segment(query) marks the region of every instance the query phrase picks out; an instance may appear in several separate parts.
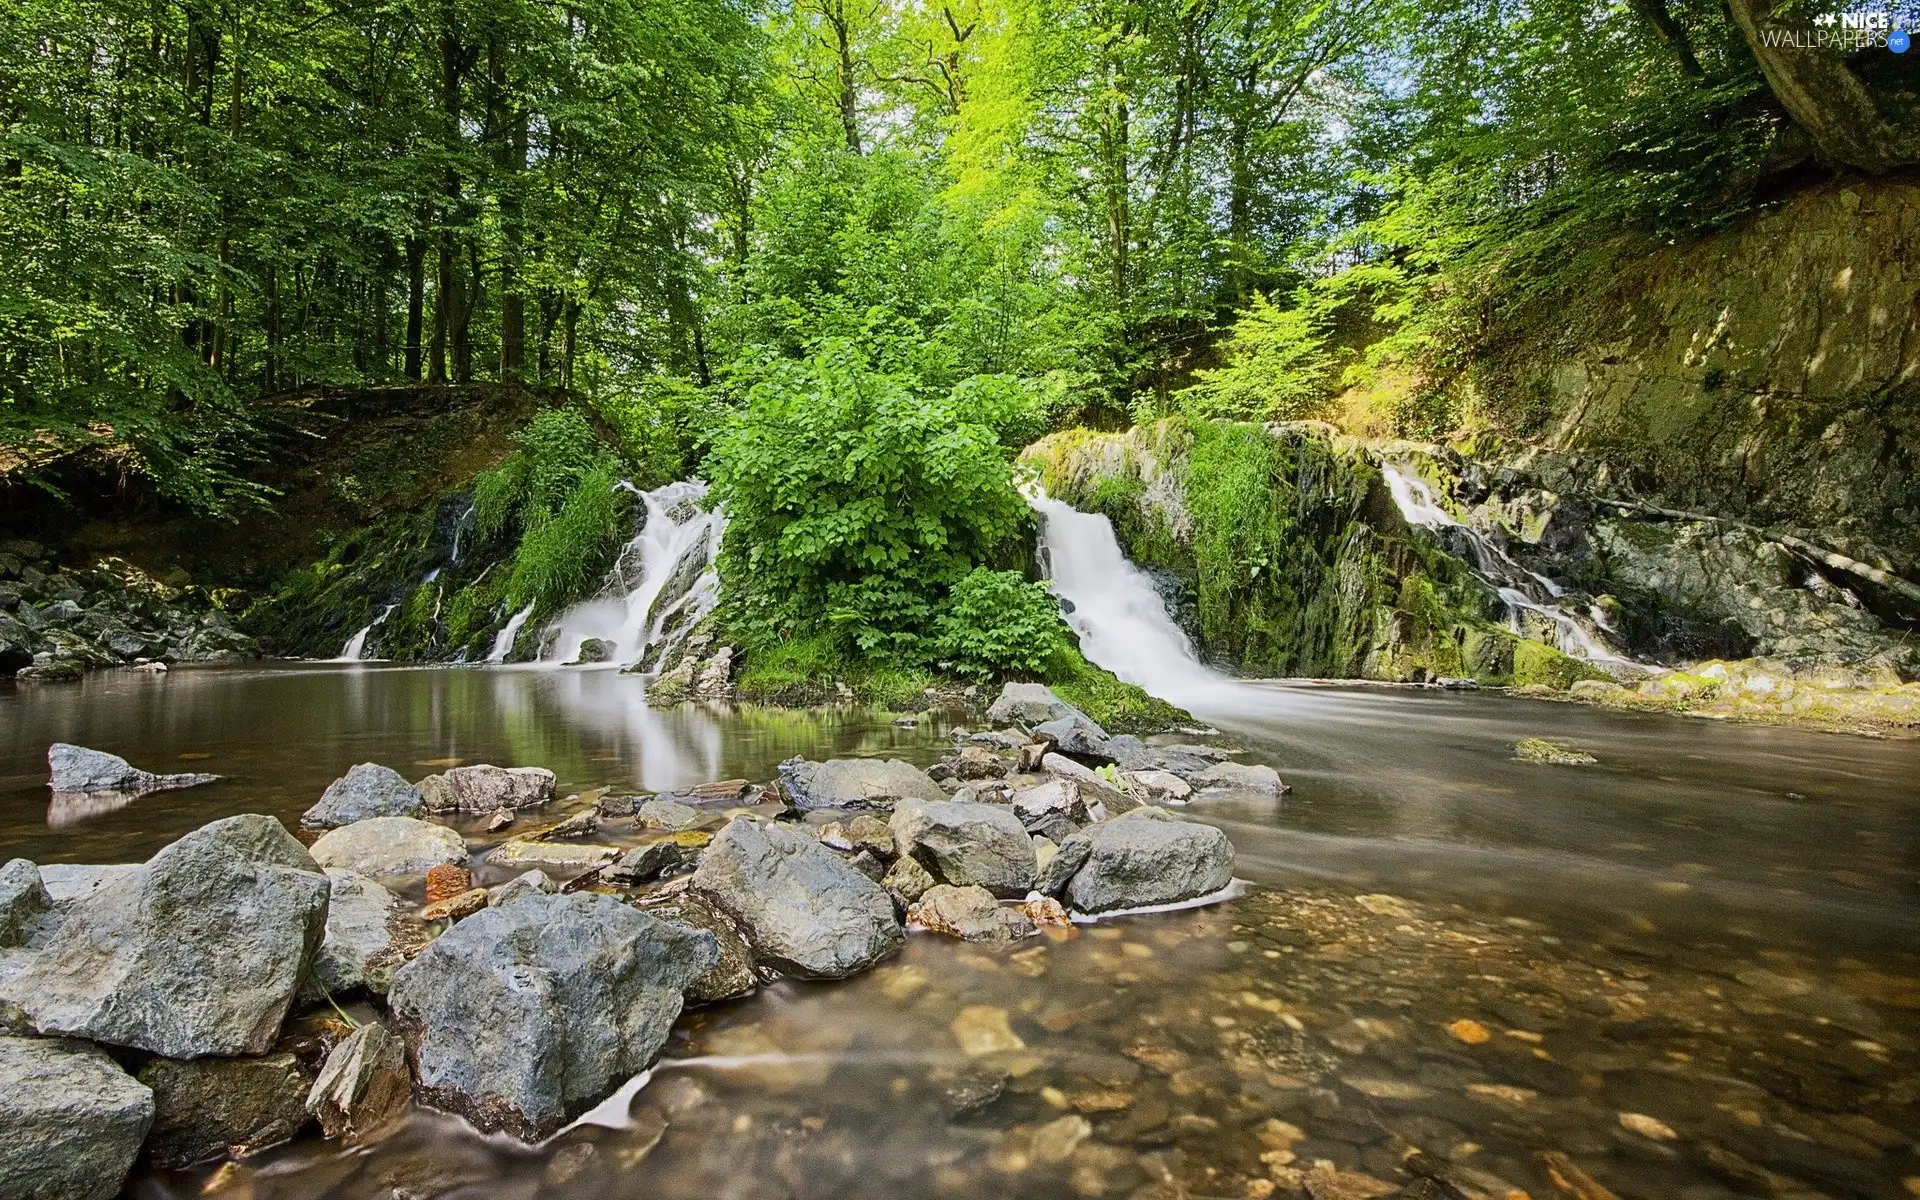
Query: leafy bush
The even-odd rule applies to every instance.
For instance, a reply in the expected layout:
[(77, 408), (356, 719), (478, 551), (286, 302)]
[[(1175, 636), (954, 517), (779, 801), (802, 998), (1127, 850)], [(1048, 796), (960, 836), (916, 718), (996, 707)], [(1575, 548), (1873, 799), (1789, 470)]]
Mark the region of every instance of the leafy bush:
[(616, 431), (626, 453), (636, 467), (636, 482), (651, 488), (692, 476), (706, 455), (714, 431), (722, 423), (724, 412), (716, 397), (687, 379), (652, 375), (632, 391), (596, 399), (596, 409)]
[(1256, 293), (1250, 307), (1239, 317), (1222, 346), (1226, 365), (1197, 372), (1200, 382), (1181, 393), (1182, 406), (1195, 416), (1266, 420), (1294, 420), (1314, 415), (1324, 401), (1333, 358), (1325, 346), (1324, 316), (1303, 288), (1292, 309), (1276, 308), (1264, 295)]
[(730, 516), (719, 561), (730, 632), (749, 646), (769, 647), (793, 636), (827, 635), (844, 656), (914, 664), (928, 657), (933, 619), (949, 588), (980, 564), (1015, 559), (1033, 519), (1019, 495), (997, 429), (965, 415), (954, 393), (927, 394), (913, 377), (878, 371), (862, 351), (847, 341), (828, 340), (804, 361), (779, 360), (763, 365), (742, 410), (716, 441), (708, 460), (715, 499)]
[(1068, 634), (1054, 597), (1043, 587), (1029, 582), (1013, 571), (994, 571), (978, 567), (954, 586), (937, 624), (937, 652), (944, 667), (958, 674), (986, 681), (1009, 674), (1039, 675), (1049, 660), (1068, 645)]
[(510, 602), (516, 607), (535, 599), (552, 606), (570, 601), (591, 586), (609, 566), (619, 540), (620, 518), (627, 505), (625, 493), (615, 490), (615, 475), (603, 466), (584, 474), (553, 516), (537, 516), (521, 538), (507, 590)]

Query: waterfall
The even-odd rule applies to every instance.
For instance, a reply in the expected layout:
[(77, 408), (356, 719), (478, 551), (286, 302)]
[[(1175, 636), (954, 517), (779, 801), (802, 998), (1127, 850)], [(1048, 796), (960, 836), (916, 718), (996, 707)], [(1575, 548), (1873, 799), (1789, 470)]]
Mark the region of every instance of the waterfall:
[(622, 551), (599, 596), (573, 607), (558, 621), (557, 632), (542, 659), (560, 663), (575, 661), (585, 640), (594, 637), (613, 644), (612, 661), (626, 667), (644, 662), (650, 648), (682, 634), (714, 607), (719, 585), (713, 564), (725, 523), (723, 515), (700, 504), (709, 490), (703, 481), (685, 480), (644, 492), (623, 481), (619, 485), (637, 496), (644, 510), (637, 534)]
[(1124, 557), (1110, 521), (1103, 515), (1083, 513), (1034, 489), (1027, 499), (1043, 520), (1040, 538), (1042, 561), (1056, 594), (1071, 605), (1065, 619), (1078, 635), (1084, 657), (1122, 679), (1192, 711), (1244, 709), (1253, 690), (1201, 664), (1190, 640), (1170, 617), (1150, 578)]
[(1596, 606), (1584, 614), (1571, 612), (1561, 603), (1569, 593), (1551, 580), (1518, 564), (1495, 542), (1453, 516), (1437, 503), (1426, 481), (1390, 464), (1382, 464), (1383, 473), (1398, 510), (1408, 523), (1464, 542), (1473, 556), (1475, 576), (1497, 595), (1506, 608), (1510, 630), (1524, 637), (1527, 613), (1537, 615), (1554, 625), (1557, 647), (1564, 653), (1597, 662), (1625, 664), (1631, 661), (1613, 652), (1595, 632), (1607, 629), (1605, 618)]
[(457, 565), (460, 560), (462, 535), (466, 526), (473, 518), (477, 511), (477, 505), (470, 502), (466, 509), (457, 517), (453, 530), (453, 536), (449, 560), (449, 565)]
[(346, 642), (337, 658), (331, 661), (342, 662), (366, 661), (365, 646), (370, 632), (385, 620), (399, 606), (396, 604), (387, 606), (372, 622), (360, 629)]
[(529, 602), (525, 607), (514, 614), (496, 636), (486, 661), (490, 663), (503, 663), (510, 652), (522, 628), (534, 609), (536, 602)]

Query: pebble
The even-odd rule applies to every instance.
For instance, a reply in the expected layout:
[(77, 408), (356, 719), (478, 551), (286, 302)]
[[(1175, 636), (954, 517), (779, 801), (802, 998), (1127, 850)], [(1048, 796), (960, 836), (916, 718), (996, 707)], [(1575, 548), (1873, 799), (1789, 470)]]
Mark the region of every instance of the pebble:
[(502, 808), (494, 811), (488, 819), (485, 826), (486, 832), (493, 833), (499, 832), (511, 826), (516, 821), (512, 810)]
[(1637, 1113), (1622, 1112), (1617, 1115), (1621, 1127), (1647, 1138), (1658, 1141), (1674, 1141), (1680, 1137), (1672, 1128), (1654, 1117)]
[(1490, 1041), (1491, 1035), (1485, 1027), (1476, 1021), (1464, 1018), (1453, 1022), (1446, 1027), (1449, 1034), (1460, 1042), (1470, 1045), (1480, 1045)]

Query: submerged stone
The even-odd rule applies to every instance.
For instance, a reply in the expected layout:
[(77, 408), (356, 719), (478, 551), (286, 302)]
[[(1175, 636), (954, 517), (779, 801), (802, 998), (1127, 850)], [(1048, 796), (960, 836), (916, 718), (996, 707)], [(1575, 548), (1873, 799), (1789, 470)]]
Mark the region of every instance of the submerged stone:
[(468, 848), (459, 833), (447, 827), (408, 817), (376, 817), (333, 830), (319, 838), (312, 847), (312, 855), (321, 866), (346, 868), (372, 877), (424, 875), (436, 866), (464, 863)]
[(405, 1110), (412, 1091), (404, 1044), (385, 1024), (374, 1022), (362, 1026), (332, 1049), (304, 1099), (305, 1109), (317, 1119), (327, 1137), (341, 1138), (349, 1144), (362, 1140)]
[(51, 790), (57, 793), (118, 792), (141, 793), (190, 787), (217, 781), (218, 775), (202, 773), (187, 773), (159, 775), (132, 767), (125, 759), (103, 752), (65, 743), (53, 743), (48, 750)]
[(958, 887), (943, 884), (930, 887), (909, 912), (909, 922), (916, 927), (968, 941), (1003, 942), (1019, 940), (1035, 932), (1035, 925), (1020, 908), (1000, 905), (989, 891), (978, 886)]
[(153, 1060), (140, 1070), (138, 1079), (152, 1090), (155, 1116), (146, 1146), (147, 1159), (157, 1167), (178, 1168), (230, 1153), (243, 1154), (291, 1139), (308, 1120), (304, 1101), (313, 1077), (292, 1053), (256, 1057), (212, 1058), (186, 1062), (163, 1058)]

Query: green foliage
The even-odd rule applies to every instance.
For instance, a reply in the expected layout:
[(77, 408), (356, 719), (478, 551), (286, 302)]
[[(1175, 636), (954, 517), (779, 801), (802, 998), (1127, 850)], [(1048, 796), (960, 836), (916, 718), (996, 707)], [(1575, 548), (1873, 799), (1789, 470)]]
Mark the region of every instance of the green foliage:
[(625, 494), (616, 490), (614, 473), (602, 466), (582, 475), (556, 512), (529, 523), (521, 539), (507, 587), (508, 600), (516, 608), (534, 599), (553, 608), (579, 597), (606, 573), (620, 542), (620, 519), (627, 509)]
[(1315, 310), (1313, 293), (1301, 289), (1294, 308), (1278, 309), (1263, 294), (1255, 293), (1251, 306), (1240, 315), (1220, 349), (1226, 365), (1198, 372), (1199, 383), (1180, 394), (1182, 407), (1196, 416), (1285, 421), (1314, 416), (1327, 397), (1327, 383), (1333, 360), (1326, 344), (1323, 314)]
[(636, 468), (634, 482), (645, 490), (698, 474), (714, 433), (727, 417), (723, 403), (714, 393), (680, 377), (653, 376), (643, 380), (631, 391), (597, 397), (594, 407), (616, 432), (626, 456)]
[(1193, 721), (1192, 715), (1088, 662), (1075, 645), (1069, 644), (1057, 650), (1049, 660), (1042, 678), (1063, 700), (1075, 706), (1112, 733), (1148, 734), (1170, 730)]
[(747, 394), (744, 407), (716, 441), (709, 458), (716, 502), (725, 505), (729, 519), (718, 564), (732, 632), (753, 647), (767, 647), (794, 636), (829, 636), (847, 658), (918, 663), (931, 651), (928, 634), (947, 590), (975, 567), (1016, 553), (1032, 522), (994, 428), (968, 419), (952, 395), (917, 389), (918, 380), (877, 370), (857, 347), (831, 340), (804, 362), (768, 362)]
[(473, 483), (474, 520), (476, 536), (482, 540), (490, 539), (507, 530), (514, 519), (526, 491), (529, 460), (518, 453), (511, 455), (498, 466), (475, 476)]
[(525, 479), (520, 501), (535, 515), (530, 523), (559, 512), (580, 489), (583, 479), (592, 472), (605, 473), (602, 462), (607, 455), (597, 434), (579, 412), (569, 409), (542, 409), (514, 436), (514, 441), (525, 464)]
[(960, 580), (951, 590), (945, 610), (937, 620), (935, 650), (945, 670), (983, 682), (1010, 675), (1037, 676), (1044, 671), (1048, 662), (1068, 645), (1070, 635), (1061, 618), (1057, 601), (1044, 587), (1027, 581), (1015, 571), (994, 571), (981, 566)]

